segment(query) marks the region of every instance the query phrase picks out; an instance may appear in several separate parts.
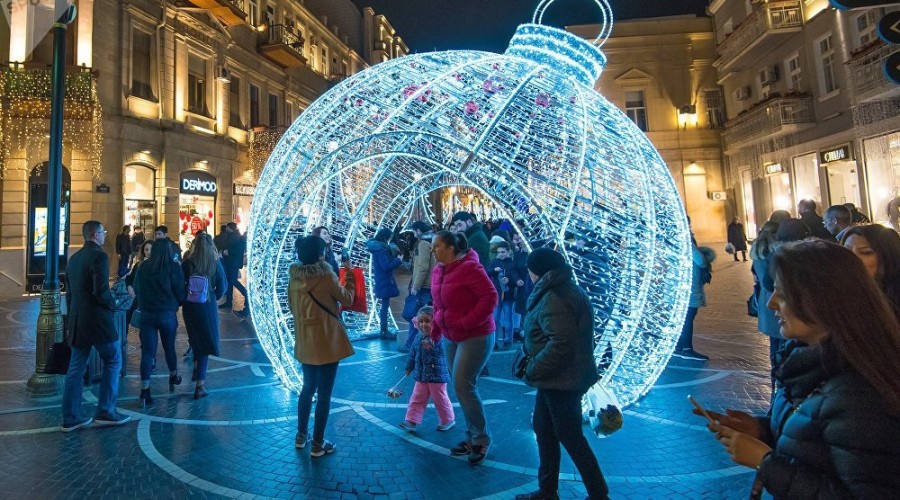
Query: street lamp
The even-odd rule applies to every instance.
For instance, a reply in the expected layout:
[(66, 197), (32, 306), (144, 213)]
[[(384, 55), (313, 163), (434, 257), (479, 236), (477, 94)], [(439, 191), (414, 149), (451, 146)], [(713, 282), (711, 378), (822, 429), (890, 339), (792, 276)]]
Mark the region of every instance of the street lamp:
[(45, 275), (41, 291), (41, 304), (36, 333), (36, 364), (34, 373), (27, 382), (26, 390), (32, 396), (44, 396), (56, 394), (59, 390), (55, 375), (44, 374), (49, 347), (62, 338), (63, 324), (60, 306), (61, 300), (59, 281), (59, 237), (61, 194), (63, 115), (65, 88), (65, 64), (66, 34), (68, 25), (75, 20), (76, 8), (64, 0), (55, 0), (56, 6), (54, 12), (63, 12), (53, 25), (53, 55), (51, 89), (51, 104), (48, 179), (47, 236), (45, 266)]

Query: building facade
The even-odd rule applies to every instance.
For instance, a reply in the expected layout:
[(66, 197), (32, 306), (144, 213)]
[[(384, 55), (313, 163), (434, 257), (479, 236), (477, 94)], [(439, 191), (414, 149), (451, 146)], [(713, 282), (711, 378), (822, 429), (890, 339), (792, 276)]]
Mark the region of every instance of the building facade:
[(774, 209), (785, 209), (796, 215), (796, 204), (802, 199), (814, 199), (821, 207), (852, 202), (876, 221), (887, 221), (887, 205), (895, 195), (900, 178), (900, 87), (885, 80), (881, 67), (890, 50), (877, 38), (876, 25), (884, 14), (899, 7), (842, 11), (831, 8), (827, 0), (714, 0), (708, 8), (714, 19), (718, 55), (715, 64), (724, 93), (728, 120), (723, 135), (726, 163), (726, 186), (737, 201), (737, 213), (748, 221), (748, 232), (751, 237)]
[[(216, 232), (221, 224), (234, 221), (245, 231), (256, 179), (278, 138), (309, 104), (339, 81), (375, 63), (409, 52), (386, 19), (367, 8), (361, 12), (350, 0), (192, 0), (188, 2), (150, 1), (78, 0), (78, 17), (68, 30), (66, 96), (63, 150), (63, 223), (61, 229), (63, 258), (81, 246), (80, 224), (89, 219), (101, 219), (111, 234), (120, 232), (123, 225), (139, 225), (150, 238), (156, 225), (168, 225), (170, 237), (187, 249), (198, 228)], [(0, 229), (0, 295), (15, 295), (37, 291), (43, 278), (46, 202), (46, 168), (48, 148), (52, 35), (37, 28), (53, 21), (53, 12), (24, 1), (21, 8), (13, 10), (10, 24), (0, 29), (0, 83), (3, 89), (0, 111), (0, 203), (3, 215)], [(115, 238), (109, 237), (106, 251), (112, 255)]]
[[(716, 83), (715, 58), (715, 39), (711, 19), (692, 16), (675, 16), (663, 18), (617, 21), (603, 49), (608, 59), (607, 65), (596, 85), (597, 91), (620, 108), (645, 132), (667, 165), (677, 185), (696, 236), (700, 241), (724, 241), (727, 227), (726, 215), (732, 213), (728, 207), (729, 200), (724, 191), (723, 160), (720, 135), (725, 119), (722, 91)], [(566, 28), (575, 34), (588, 39), (595, 38), (599, 30), (599, 25), (585, 25)]]

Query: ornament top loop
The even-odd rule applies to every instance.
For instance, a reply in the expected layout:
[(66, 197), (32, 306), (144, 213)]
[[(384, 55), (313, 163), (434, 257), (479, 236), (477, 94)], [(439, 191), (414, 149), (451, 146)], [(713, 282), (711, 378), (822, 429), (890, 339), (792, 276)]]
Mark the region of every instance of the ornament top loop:
[[(593, 43), (598, 47), (602, 47), (610, 36), (613, 24), (613, 12), (607, 0), (593, 0), (601, 10), (602, 19), (600, 32)], [(546, 10), (555, 0), (541, 0), (533, 15), (532, 24), (542, 24), (543, 16)]]

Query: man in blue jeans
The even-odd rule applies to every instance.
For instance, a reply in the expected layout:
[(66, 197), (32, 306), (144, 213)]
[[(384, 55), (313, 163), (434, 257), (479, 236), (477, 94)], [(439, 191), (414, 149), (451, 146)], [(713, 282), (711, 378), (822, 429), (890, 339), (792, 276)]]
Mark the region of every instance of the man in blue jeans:
[[(91, 220), (84, 223), (82, 229), (85, 245), (68, 260), (66, 279), (68, 320), (68, 336), (72, 347), (70, 365), (66, 375), (62, 404), (63, 420), (61, 432), (70, 432), (94, 423), (98, 426), (117, 426), (129, 422), (132, 417), (119, 414), (116, 409), (120, 369), (122, 361), (119, 336), (114, 325), (113, 317), (117, 304), (109, 289), (109, 259), (102, 247), (106, 239), (107, 232), (100, 221)], [(84, 372), (91, 348), (95, 348), (104, 365), (98, 397), (98, 404), (93, 418), (83, 416), (81, 410)]]

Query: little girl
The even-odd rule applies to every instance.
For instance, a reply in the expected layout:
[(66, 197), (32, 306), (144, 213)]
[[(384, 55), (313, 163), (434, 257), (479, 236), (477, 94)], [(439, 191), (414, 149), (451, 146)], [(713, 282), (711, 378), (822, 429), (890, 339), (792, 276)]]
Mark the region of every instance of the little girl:
[(407, 375), (414, 372), (415, 386), (410, 398), (405, 421), (400, 424), (401, 428), (414, 433), (422, 421), (423, 415), (430, 396), (433, 400), (439, 417), (438, 431), (447, 431), (455, 426), (455, 414), (447, 393), (447, 384), (450, 378), (443, 346), (440, 338), (432, 338), (433, 307), (425, 306), (419, 310), (416, 318), (418, 333), (410, 348), (406, 371)]

